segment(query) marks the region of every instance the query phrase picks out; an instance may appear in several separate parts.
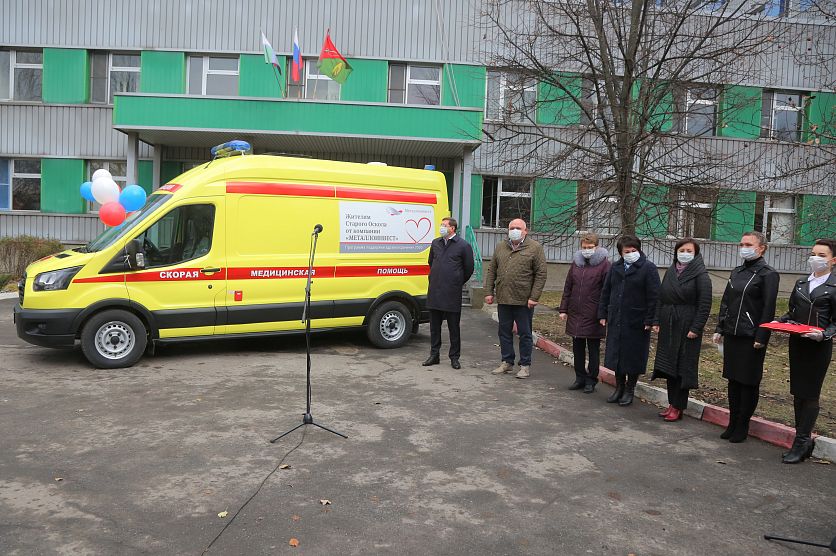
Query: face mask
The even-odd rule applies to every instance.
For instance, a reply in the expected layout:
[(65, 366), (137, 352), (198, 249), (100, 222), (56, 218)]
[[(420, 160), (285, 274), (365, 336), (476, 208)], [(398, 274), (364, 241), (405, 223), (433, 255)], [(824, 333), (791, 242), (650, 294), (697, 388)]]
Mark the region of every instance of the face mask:
[(594, 255), (595, 251), (594, 247), (593, 249), (581, 249), (581, 253), (582, 255), (585, 259), (589, 259)]
[(808, 258), (808, 263), (813, 273), (817, 273), (825, 270), (828, 266), (828, 259), (821, 257), (816, 256), (812, 256)]
[(441, 225), (439, 231), (441, 237), (447, 237), (449, 232), (448, 227)]
[(522, 238), (522, 230), (516, 229), (510, 229), (508, 233), (508, 236), (511, 241), (520, 241)]
[(740, 257), (746, 260), (752, 260), (758, 257), (758, 254), (755, 248), (751, 247), (741, 247), (739, 250)]
[(687, 264), (691, 262), (694, 258), (694, 254), (689, 252), (677, 252), (677, 260), (683, 264)]
[(639, 260), (640, 256), (640, 252), (636, 251), (634, 252), (627, 253), (623, 255), (624, 260), (629, 264), (632, 264)]

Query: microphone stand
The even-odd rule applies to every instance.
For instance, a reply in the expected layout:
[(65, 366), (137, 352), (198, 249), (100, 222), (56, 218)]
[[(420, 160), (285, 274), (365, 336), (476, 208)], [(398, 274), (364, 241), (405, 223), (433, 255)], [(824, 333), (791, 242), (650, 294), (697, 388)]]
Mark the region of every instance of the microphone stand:
[(836, 537), (834, 537), (829, 545), (821, 543), (807, 541), (787, 538), (771, 535), (764, 535), (764, 540), (773, 540), (810, 546), (825, 548), (829, 548), (831, 552), (836, 553)]
[(306, 425), (312, 425), (343, 438), (348, 438), (347, 436), (315, 422), (311, 412), (312, 393), (311, 382), (311, 354), (310, 345), (311, 327), (310, 302), (313, 266), (318, 236), (322, 230), (322, 226), (317, 223), (311, 236), (311, 246), (309, 256), (309, 264), (302, 320), (305, 324), (307, 373), (306, 382), (306, 410), (301, 424), (283, 433), (269, 442), (274, 443), (283, 437)]

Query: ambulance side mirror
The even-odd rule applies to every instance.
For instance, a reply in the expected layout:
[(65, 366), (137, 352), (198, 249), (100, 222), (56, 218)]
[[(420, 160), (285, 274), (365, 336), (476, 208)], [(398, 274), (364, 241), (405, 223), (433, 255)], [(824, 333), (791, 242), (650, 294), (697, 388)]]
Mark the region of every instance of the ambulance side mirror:
[(131, 270), (139, 270), (145, 268), (145, 256), (142, 247), (142, 242), (138, 239), (133, 239), (126, 245), (127, 263)]

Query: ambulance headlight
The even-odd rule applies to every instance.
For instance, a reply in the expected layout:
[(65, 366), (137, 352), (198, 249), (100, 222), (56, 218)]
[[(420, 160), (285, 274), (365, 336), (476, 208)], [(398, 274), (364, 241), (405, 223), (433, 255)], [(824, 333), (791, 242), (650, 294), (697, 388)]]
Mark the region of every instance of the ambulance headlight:
[(74, 276), (81, 270), (82, 266), (77, 266), (58, 270), (41, 273), (36, 276), (33, 283), (33, 291), (43, 291), (62, 290), (67, 289)]

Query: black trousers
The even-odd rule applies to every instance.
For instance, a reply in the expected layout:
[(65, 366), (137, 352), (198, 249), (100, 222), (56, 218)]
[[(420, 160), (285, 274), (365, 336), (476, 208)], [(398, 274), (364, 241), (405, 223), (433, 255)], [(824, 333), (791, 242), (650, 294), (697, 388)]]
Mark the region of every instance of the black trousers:
[(677, 409), (682, 410), (686, 409), (688, 401), (689, 393), (689, 389), (682, 389), (681, 386), (682, 382), (680, 377), (667, 378), (667, 391), (669, 403), (672, 406)]
[(747, 425), (755, 411), (759, 401), (759, 384), (753, 386), (741, 383), (735, 380), (729, 380), (728, 385), (728, 395), (730, 415), (730, 422), (736, 419), (739, 425)]
[(431, 347), (431, 355), (439, 355), (442, 343), (441, 336), (441, 330), (442, 322), (446, 319), (448, 328), (450, 341), (449, 357), (452, 359), (459, 359), (461, 350), (460, 327), (460, 322), (461, 312), (452, 312), (430, 309), (430, 325)]
[[(573, 338), (572, 344), (574, 359), (574, 366), (577, 380), (585, 383), (595, 385), (598, 381), (598, 376), (600, 364), (600, 346), (601, 340), (597, 338)], [(586, 353), (588, 347), (589, 362), (586, 368)]]

